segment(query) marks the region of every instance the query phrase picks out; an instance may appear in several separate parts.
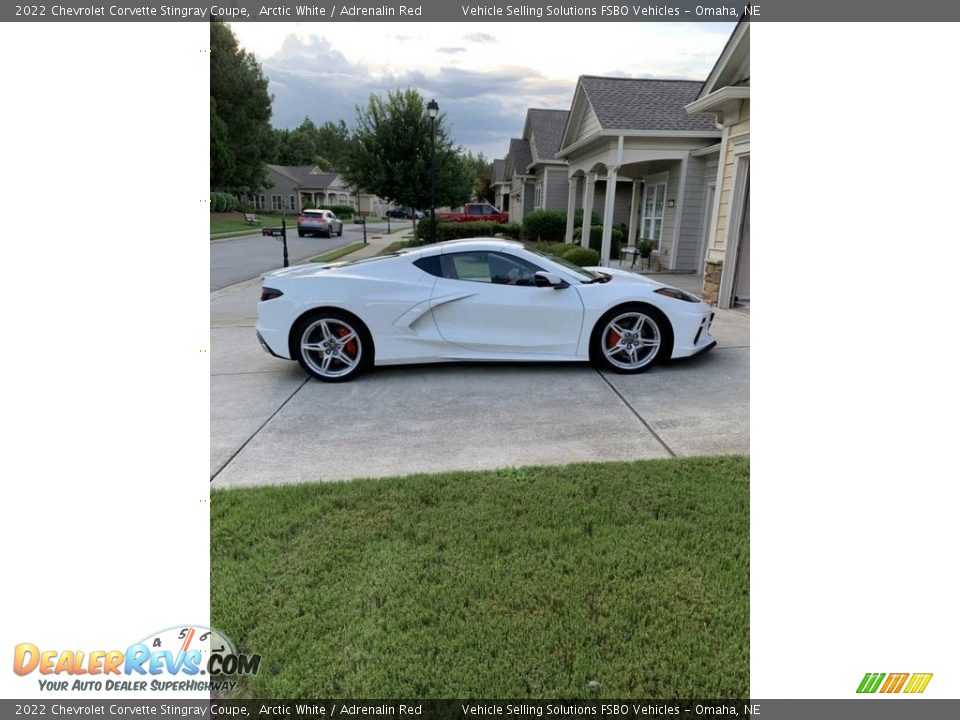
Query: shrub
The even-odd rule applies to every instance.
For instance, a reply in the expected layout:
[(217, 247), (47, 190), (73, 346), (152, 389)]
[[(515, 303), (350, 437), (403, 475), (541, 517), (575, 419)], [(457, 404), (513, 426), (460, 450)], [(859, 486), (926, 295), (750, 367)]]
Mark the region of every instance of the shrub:
[(516, 240), (521, 240), (524, 235), (523, 227), (518, 223), (503, 223), (496, 226), (497, 228), (496, 234), (501, 235)]
[(320, 205), (315, 207), (318, 209), (326, 209), (335, 213), (338, 217), (349, 218), (353, 216), (356, 211), (352, 206), (332, 205)]
[[(475, 222), (459, 223), (438, 221), (436, 236), (438, 241), (480, 237), (493, 237), (504, 228), (503, 224), (488, 222)], [(427, 218), (417, 224), (416, 233), (417, 238), (426, 241), (430, 240), (430, 222)]]
[[(611, 249), (610, 260), (616, 260), (620, 258), (620, 248), (623, 242), (624, 234), (619, 228), (613, 228), (611, 232)], [(589, 247), (599, 253), (601, 249), (602, 237), (602, 226), (595, 225), (591, 227), (590, 234)], [(574, 230), (574, 239), (576, 243), (579, 243), (582, 236), (581, 227)]]
[(533, 241), (541, 241), (545, 242), (563, 240), (566, 228), (566, 214), (560, 211), (552, 210), (537, 210), (526, 215), (523, 219), (523, 226), (524, 236)]
[(537, 249), (546, 253), (558, 256), (563, 256), (564, 253), (577, 246), (573, 244), (553, 242), (555, 243), (537, 243)]
[(575, 246), (571, 246), (572, 248), (562, 255), (563, 259), (581, 267), (594, 266), (599, 265), (599, 254), (596, 250)]
[[(582, 227), (583, 223), (583, 208), (575, 209), (574, 218), (574, 227)], [(602, 222), (600, 217), (597, 213), (593, 212), (591, 214), (591, 225), (598, 225)]]

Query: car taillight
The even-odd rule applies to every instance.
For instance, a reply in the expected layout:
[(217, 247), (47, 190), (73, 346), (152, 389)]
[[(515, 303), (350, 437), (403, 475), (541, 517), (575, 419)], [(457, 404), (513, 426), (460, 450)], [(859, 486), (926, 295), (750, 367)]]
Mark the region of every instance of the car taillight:
[(301, 224), (304, 220), (305, 219), (303, 215), (299, 215), (297, 218), (297, 222)]
[(261, 302), (269, 300), (274, 299), (283, 295), (281, 291), (271, 288), (263, 287), (260, 299)]

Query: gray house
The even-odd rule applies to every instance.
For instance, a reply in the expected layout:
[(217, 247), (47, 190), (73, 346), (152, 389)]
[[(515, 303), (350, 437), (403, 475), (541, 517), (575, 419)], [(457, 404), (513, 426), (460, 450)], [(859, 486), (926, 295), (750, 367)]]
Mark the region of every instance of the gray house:
[(579, 80), (556, 157), (566, 160), (570, 191), (567, 206), (567, 242), (573, 241), (573, 213), (580, 206), (587, 218), (595, 210), (603, 219), (601, 263), (609, 263), (611, 230), (622, 223), (628, 227), (628, 245), (645, 238), (654, 243), (655, 257), (667, 269), (702, 272), (712, 203), (709, 184), (716, 182), (721, 132), (711, 118), (687, 113), (686, 107), (698, 98), (703, 82), (697, 81), (582, 76)]
[(528, 109), (523, 132), (523, 140), (527, 141), (530, 149), (530, 164), (527, 169), (528, 174), (533, 175), (533, 210), (546, 209), (565, 211), (567, 207), (569, 186), (566, 159), (557, 157), (569, 113), (565, 110)]
[(315, 206), (328, 205), (350, 205), (356, 209), (356, 194), (338, 173), (323, 172), (316, 166), (286, 166), (266, 164), (269, 188), (252, 198), (256, 210), (275, 212), (285, 211), (298, 212), (309, 203)]
[(509, 212), (510, 183), (506, 176), (506, 159), (495, 159), (493, 163), (491, 184), (494, 192), (494, 204), (496, 208), (502, 212)]
[(532, 161), (530, 147), (528, 141), (523, 139), (513, 138), (510, 142), (509, 150), (506, 160), (505, 175), (510, 184), (509, 207), (509, 222), (521, 222), (524, 216), (533, 209), (534, 191), (533, 193), (534, 176), (528, 173), (527, 169)]

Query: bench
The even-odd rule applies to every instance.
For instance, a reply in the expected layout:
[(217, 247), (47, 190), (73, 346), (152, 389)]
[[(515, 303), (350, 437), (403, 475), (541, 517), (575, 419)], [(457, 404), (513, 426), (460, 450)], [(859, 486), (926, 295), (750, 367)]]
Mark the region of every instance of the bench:
[(254, 214), (250, 213), (245, 213), (244, 218), (247, 224), (254, 224), (259, 225), (263, 222)]

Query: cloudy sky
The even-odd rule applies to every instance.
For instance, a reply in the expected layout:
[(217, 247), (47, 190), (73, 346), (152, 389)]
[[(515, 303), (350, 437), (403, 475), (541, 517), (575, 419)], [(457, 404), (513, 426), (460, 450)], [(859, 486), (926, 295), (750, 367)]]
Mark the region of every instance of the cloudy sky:
[(435, 97), (452, 128), (455, 142), (493, 159), (505, 155), (510, 137), (520, 137), (527, 108), (569, 109), (578, 75), (704, 79), (719, 55), (734, 25), (730, 23), (304, 23), (250, 23), (231, 25), (242, 46), (257, 55), (270, 82), (270, 92), (275, 96), (273, 122), (276, 127), (295, 127), (308, 115), (316, 122), (344, 120), (352, 127), (357, 103), (364, 105), (369, 95), (411, 86), (428, 99)]

